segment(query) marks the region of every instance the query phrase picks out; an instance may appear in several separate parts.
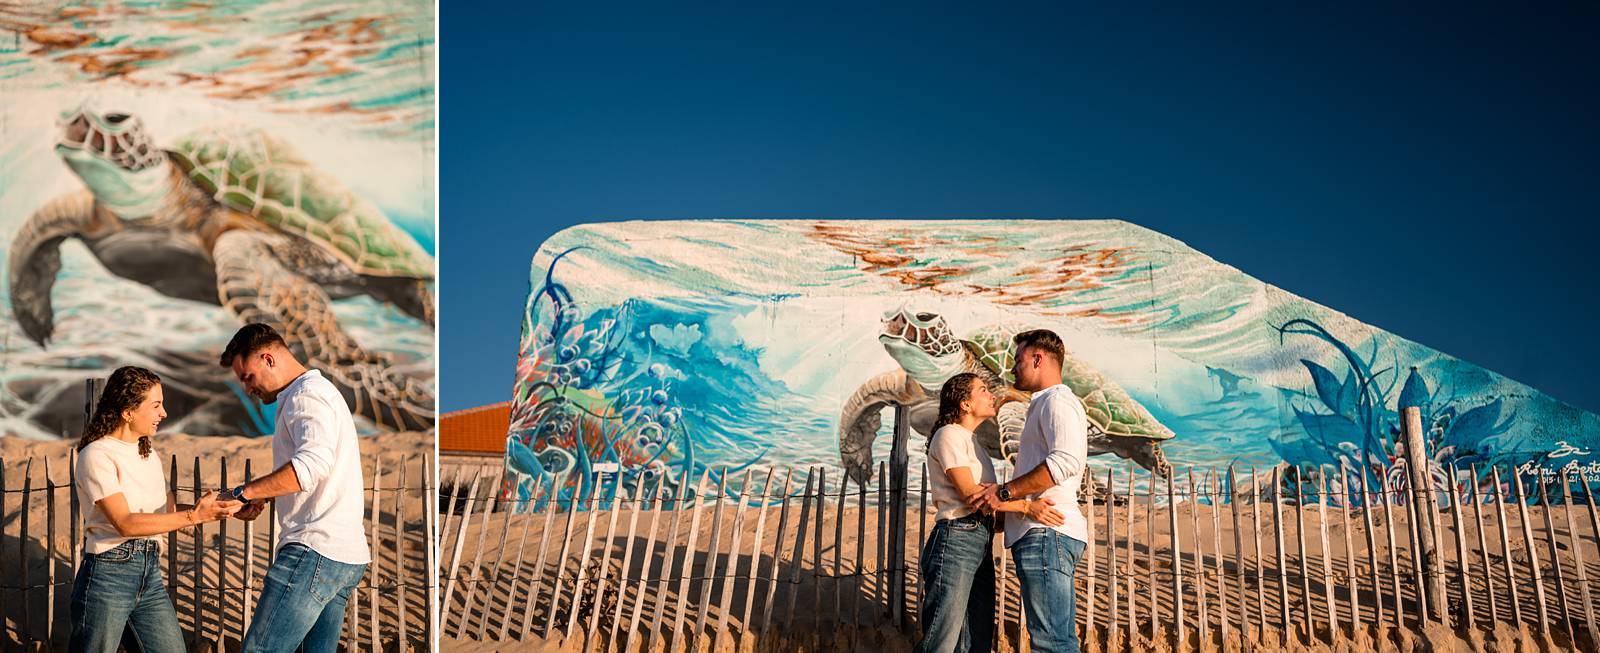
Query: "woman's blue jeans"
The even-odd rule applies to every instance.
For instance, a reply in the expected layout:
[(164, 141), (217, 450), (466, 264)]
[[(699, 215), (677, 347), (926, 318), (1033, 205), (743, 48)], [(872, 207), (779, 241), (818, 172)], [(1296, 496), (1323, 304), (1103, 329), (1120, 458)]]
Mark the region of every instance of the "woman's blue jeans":
[(995, 574), (991, 549), (993, 534), (991, 519), (975, 513), (966, 517), (938, 521), (922, 551), (921, 565), (924, 594), (921, 622), (923, 636), (915, 650), (920, 653), (986, 651), (990, 650), (994, 630)]
[(160, 547), (153, 539), (129, 540), (103, 553), (85, 555), (74, 580), (71, 603), (73, 621), (69, 649), (74, 653), (116, 653), (126, 631), (128, 648), (157, 653), (186, 651), (186, 647), (160, 568)]

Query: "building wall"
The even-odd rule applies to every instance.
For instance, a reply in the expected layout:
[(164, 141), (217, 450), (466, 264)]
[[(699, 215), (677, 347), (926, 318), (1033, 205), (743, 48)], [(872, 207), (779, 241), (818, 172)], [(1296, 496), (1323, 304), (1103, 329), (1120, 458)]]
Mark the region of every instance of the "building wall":
[[(367, 277), (344, 278), (344, 267), (370, 272), (400, 254), (410, 257), (431, 289), (434, 217), (433, 6), (431, 2), (364, 1), (334, 5), (308, 0), (270, 0), (221, 4), (161, 3), (61, 6), (53, 2), (0, 5), (0, 239), (0, 271), (0, 434), (39, 438), (75, 435), (83, 425), (84, 381), (129, 363), (161, 373), (171, 417), (164, 428), (198, 434), (257, 434), (272, 431), (273, 410), (248, 400), (216, 357), (247, 315), (225, 308), (212, 280), (217, 273), (212, 236), (219, 207), (246, 208), (235, 215), (240, 224), (263, 226), (260, 197), (276, 197), (329, 227), (322, 237), (292, 226), (267, 231), (291, 235), (275, 242), (246, 266), (270, 261), (291, 275), (264, 277), (257, 287), (287, 289), (272, 322), (330, 375), (366, 366), (367, 380), (337, 379), (364, 418), (358, 424), (369, 433), (433, 422), (433, 324), (397, 309), (387, 293), (375, 300)], [(67, 164), (62, 144), (73, 139), (71, 122), (82, 111), (144, 130), (159, 169), (183, 143), (207, 145), (230, 162), (237, 198), (226, 205), (222, 187), (189, 207), (140, 215), (141, 201), (110, 210), (120, 191), (142, 197), (166, 195), (192, 182), (142, 174), (118, 189), (119, 177), (83, 177)], [(99, 184), (97, 231), (143, 232), (144, 241), (123, 240), (118, 247), (92, 248), (79, 221), (41, 240), (35, 227), (48, 217), (83, 213), (72, 201)], [(359, 262), (351, 252), (373, 254)]]
[[(508, 440), (507, 466), (532, 479), (612, 461), (646, 475), (752, 465), (840, 465), (841, 418), (852, 395), (881, 375), (922, 363), (892, 358), (880, 337), (901, 311), (946, 323), (957, 337), (970, 338), (987, 330), (1044, 327), (1058, 332), (1081, 367), (1069, 384), (1092, 404), (1093, 385), (1100, 384), (1126, 422), (1143, 422), (1146, 434), (1172, 435), (1159, 443), (1173, 465), (1267, 467), (1282, 463), (1370, 467), (1396, 460), (1399, 408), (1418, 405), (1435, 457), (1453, 462), (1518, 466), (1526, 473), (1590, 468), (1600, 461), (1600, 419), (1517, 382), (1272, 287), (1163, 235), (1119, 221), (683, 221), (590, 224), (562, 231), (544, 244), (533, 260)], [(887, 458), (891, 422), (885, 409), (873, 447), (875, 461)], [(1096, 467), (1125, 463), (1113, 452), (1091, 458)], [(912, 458), (921, 459), (925, 439), (916, 436)]]

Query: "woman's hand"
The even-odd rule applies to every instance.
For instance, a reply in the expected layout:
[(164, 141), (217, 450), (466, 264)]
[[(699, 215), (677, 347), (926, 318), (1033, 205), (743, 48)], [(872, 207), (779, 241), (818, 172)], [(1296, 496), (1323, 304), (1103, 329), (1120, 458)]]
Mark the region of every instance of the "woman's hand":
[(1064, 514), (1052, 507), (1055, 502), (1047, 497), (1030, 501), (1025, 511), (1028, 518), (1049, 527), (1064, 525)]
[(242, 507), (242, 502), (229, 499), (225, 500), (219, 499), (216, 491), (210, 491), (203, 495), (193, 509), (196, 523), (215, 521), (230, 517)]

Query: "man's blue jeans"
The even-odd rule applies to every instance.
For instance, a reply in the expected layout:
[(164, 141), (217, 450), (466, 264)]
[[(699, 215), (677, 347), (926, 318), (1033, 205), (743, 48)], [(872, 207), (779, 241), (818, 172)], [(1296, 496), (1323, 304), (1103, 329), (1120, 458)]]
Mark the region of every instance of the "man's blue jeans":
[(991, 548), (993, 536), (989, 519), (976, 513), (966, 517), (938, 521), (925, 545), (921, 560), (924, 599), (921, 622), (923, 635), (915, 650), (919, 653), (985, 651), (990, 650), (994, 627), (995, 577)]
[(186, 646), (161, 573), (159, 545), (152, 539), (129, 540), (101, 554), (86, 554), (75, 576), (71, 598), (73, 624), (68, 649), (74, 653), (115, 653), (127, 634), (127, 649), (157, 653), (185, 651)]
[(1032, 649), (1035, 653), (1078, 653), (1081, 648), (1075, 625), (1075, 569), (1087, 544), (1048, 528), (1035, 528), (1030, 530), (1010, 548), (1016, 564)]
[(246, 653), (304, 651), (308, 653), (331, 653), (337, 649), (349, 595), (366, 572), (367, 565), (341, 563), (322, 556), (303, 544), (292, 543), (282, 546), (268, 571), (253, 620), (243, 642), (242, 651)]

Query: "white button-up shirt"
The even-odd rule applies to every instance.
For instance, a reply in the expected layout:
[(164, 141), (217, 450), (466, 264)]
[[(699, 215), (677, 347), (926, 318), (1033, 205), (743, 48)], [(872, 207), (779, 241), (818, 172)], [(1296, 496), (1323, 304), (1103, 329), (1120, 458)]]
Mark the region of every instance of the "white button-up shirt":
[[(1058, 384), (1033, 394), (1020, 440), (1015, 467), (1018, 476), (1044, 464), (1056, 484), (1031, 498), (1051, 498), (1054, 502), (1053, 508), (1063, 513), (1065, 522), (1053, 529), (1082, 542), (1088, 542), (1088, 524), (1078, 505), (1078, 492), (1086, 466), (1088, 422), (1082, 403), (1066, 385)], [(1031, 528), (1049, 528), (1021, 513), (1005, 513), (1005, 546), (1010, 548)]]
[(366, 564), (371, 562), (364, 524), (364, 484), (358, 439), (350, 409), (336, 387), (316, 370), (308, 370), (279, 393), (273, 449), (274, 469), (290, 463), (301, 487), (300, 492), (274, 498), (279, 536), (277, 549), (289, 543), (301, 543), (326, 558), (346, 564)]

